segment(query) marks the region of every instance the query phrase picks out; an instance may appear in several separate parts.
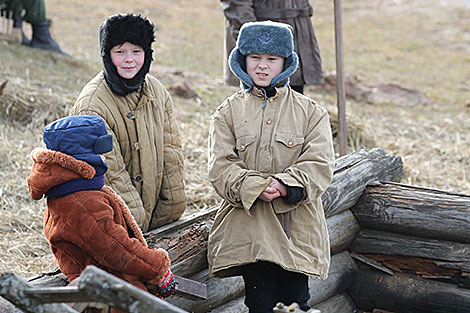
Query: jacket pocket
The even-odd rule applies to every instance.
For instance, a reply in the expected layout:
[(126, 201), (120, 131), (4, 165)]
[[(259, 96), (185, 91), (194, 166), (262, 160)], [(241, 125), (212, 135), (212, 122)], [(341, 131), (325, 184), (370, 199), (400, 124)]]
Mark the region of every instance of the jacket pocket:
[(304, 138), (304, 137), (299, 135), (287, 133), (277, 133), (275, 136), (275, 140), (278, 142), (282, 143), (284, 145), (288, 148), (293, 148), (303, 144), (305, 139)]
[(247, 166), (251, 166), (247, 163), (254, 162), (255, 150), (254, 144), (256, 140), (256, 135), (247, 135), (236, 139), (236, 152), (239, 158), (244, 161), (247, 165)]
[(276, 172), (282, 172), (288, 167), (296, 163), (303, 150), (303, 145), (305, 140), (304, 137), (296, 134), (288, 133), (276, 133), (275, 136), (275, 142), (273, 146), (273, 170)]

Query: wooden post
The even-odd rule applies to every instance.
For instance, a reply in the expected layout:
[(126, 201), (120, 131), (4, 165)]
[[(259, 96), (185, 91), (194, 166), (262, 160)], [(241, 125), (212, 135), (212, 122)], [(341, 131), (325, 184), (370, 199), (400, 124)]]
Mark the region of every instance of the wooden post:
[(336, 62), (337, 93), (338, 122), (338, 133), (337, 137), (338, 141), (339, 155), (342, 156), (347, 153), (347, 138), (346, 115), (345, 87), (343, 73), (344, 66), (343, 51), (342, 21), (341, 0), (334, 0), (335, 31)]

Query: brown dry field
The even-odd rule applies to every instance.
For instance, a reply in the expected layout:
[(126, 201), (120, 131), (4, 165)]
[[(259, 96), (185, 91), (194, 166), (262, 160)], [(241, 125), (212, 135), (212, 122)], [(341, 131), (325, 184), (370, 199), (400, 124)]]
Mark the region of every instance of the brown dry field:
[[(29, 154), (34, 147), (40, 146), (43, 124), (63, 116), (86, 82), (100, 70), (98, 26), (110, 14), (133, 12), (147, 15), (158, 26), (153, 72), (168, 88), (185, 81), (200, 97), (191, 99), (173, 97), (181, 127), (187, 172), (186, 178), (190, 212), (214, 205), (217, 199), (206, 179), (206, 142), (209, 117), (218, 104), (237, 89), (223, 86), (222, 74), (223, 20), (219, 0), (134, 0), (70, 1), (46, 0), (48, 16), (53, 22), (52, 29), (53, 36), (63, 48), (74, 54), (73, 59), (4, 42), (0, 43), (0, 82), (9, 81), (0, 100), (0, 230), (0, 272), (13, 272), (26, 276), (54, 269), (56, 265), (42, 231), (42, 217), (45, 201), (33, 201), (29, 198), (26, 180), (31, 167)], [(432, 101), (425, 104), (412, 102), (398, 103), (347, 99), (347, 113), (351, 136), (357, 142), (349, 149), (380, 147), (390, 154), (402, 156), (406, 173), (401, 182), (460, 193), (470, 194), (470, 23), (470, 0), (419, 0), (415, 1), (391, 0), (350, 0), (343, 3), (345, 69), (346, 75), (355, 75), (370, 85), (393, 83), (405, 87), (416, 89)], [(313, 19), (326, 72), (335, 71), (333, 1), (317, 0)], [(336, 113), (335, 94), (309, 86), (305, 92), (327, 107), (333, 118)], [(25, 25), (26, 33), (31, 34), (29, 27)]]

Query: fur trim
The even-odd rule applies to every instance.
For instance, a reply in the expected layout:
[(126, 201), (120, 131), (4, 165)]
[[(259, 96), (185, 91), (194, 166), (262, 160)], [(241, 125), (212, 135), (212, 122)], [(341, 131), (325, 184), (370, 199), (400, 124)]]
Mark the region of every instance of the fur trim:
[(122, 44), (126, 41), (139, 46), (144, 49), (151, 59), (152, 44), (155, 40), (154, 30), (154, 26), (148, 19), (141, 15), (129, 13), (130, 14), (116, 14), (109, 17), (101, 24), (99, 32), (100, 37), (101, 57), (108, 56), (110, 51), (114, 46)]
[(289, 24), (270, 21), (264, 21), (260, 22), (250, 22), (243, 24), (240, 30), (237, 42), (237, 47), (242, 55), (257, 54), (264, 54), (280, 56), (286, 58), (287, 58), (294, 52), (293, 29)]
[(130, 228), (133, 232), (137, 239), (146, 247), (148, 247), (147, 243), (143, 236), (143, 234), (141, 230), (124, 201), (113, 189), (107, 186), (105, 186), (100, 190), (102, 191), (109, 195), (116, 201), (120, 208), (126, 221), (126, 223)]
[[(229, 65), (231, 70), (237, 78), (238, 77), (242, 82), (242, 83), (249, 87), (253, 87), (254, 83), (253, 81), (246, 71), (246, 56), (240, 53), (239, 49), (235, 48), (231, 53), (229, 59)], [(269, 87), (278, 87), (286, 85), (289, 81), (289, 77), (294, 74), (297, 69), (298, 65), (298, 59), (297, 55), (294, 51), (289, 57), (284, 59), (284, 68), (282, 72), (272, 79)]]
[(64, 168), (72, 171), (84, 178), (89, 179), (93, 178), (95, 175), (95, 169), (85, 161), (78, 160), (71, 156), (60, 152), (42, 148), (35, 148), (31, 153), (31, 157), (34, 162), (48, 164), (56, 164)]

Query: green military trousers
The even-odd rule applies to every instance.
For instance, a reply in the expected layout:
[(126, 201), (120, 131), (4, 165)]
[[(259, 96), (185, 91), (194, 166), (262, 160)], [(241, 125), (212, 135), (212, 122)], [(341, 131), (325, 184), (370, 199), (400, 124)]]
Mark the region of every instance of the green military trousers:
[(44, 0), (0, 0), (0, 5), (2, 16), (6, 17), (11, 18), (18, 16), (22, 16), (23, 20), (31, 24), (37, 24), (44, 21), (46, 18), (46, 10)]

